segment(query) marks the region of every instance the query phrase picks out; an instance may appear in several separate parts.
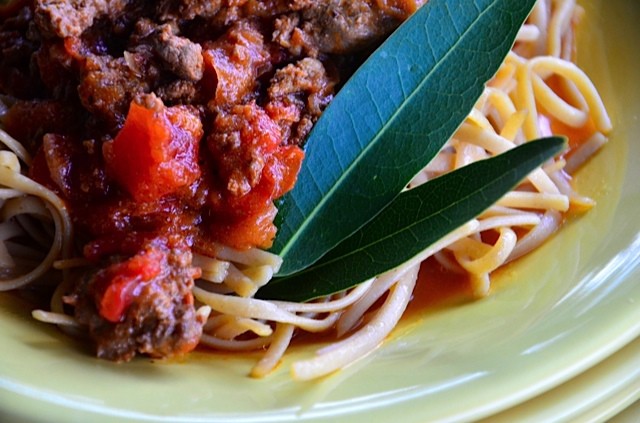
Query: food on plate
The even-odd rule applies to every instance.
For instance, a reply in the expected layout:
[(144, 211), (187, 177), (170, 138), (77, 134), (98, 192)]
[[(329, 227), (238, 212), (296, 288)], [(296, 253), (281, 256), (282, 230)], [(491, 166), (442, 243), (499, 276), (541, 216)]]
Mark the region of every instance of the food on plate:
[[(228, 350), (267, 350), (251, 374), (262, 377), (275, 367), (297, 332), (335, 332), (338, 340), (314, 358), (294, 364), (294, 376), (304, 379), (325, 375), (369, 352), (391, 332), (410, 299), (421, 263), (413, 262), (343, 292), (307, 303), (259, 300), (253, 297), (277, 273), (282, 259), (268, 251), (276, 235), (276, 201), (292, 189), (304, 158), (304, 146), (311, 129), (341, 87), (375, 47), (418, 8), (423, 1), (269, 1), (205, 2), (184, 0), (88, 2), (16, 1), (1, 9), (0, 46), (1, 139), (7, 148), (0, 153), (4, 242), (0, 244), (1, 290), (27, 289), (52, 290), (50, 311), (36, 310), (33, 316), (73, 332), (89, 332), (99, 357), (124, 362), (139, 354), (162, 358), (185, 354), (199, 345)], [(520, 32), (515, 45), (465, 121), (434, 160), (409, 184), (410, 188), (465, 165), (501, 153), (527, 141), (557, 133), (569, 136), (570, 151), (533, 172), (524, 183), (482, 214), (425, 251), (422, 257), (452, 273), (467, 275), (474, 297), (489, 294), (491, 272), (537, 247), (560, 226), (568, 209), (587, 210), (594, 202), (574, 192), (568, 176), (604, 144), (611, 125), (596, 89), (576, 63), (575, 30), (584, 11), (572, 1), (539, 1)]]

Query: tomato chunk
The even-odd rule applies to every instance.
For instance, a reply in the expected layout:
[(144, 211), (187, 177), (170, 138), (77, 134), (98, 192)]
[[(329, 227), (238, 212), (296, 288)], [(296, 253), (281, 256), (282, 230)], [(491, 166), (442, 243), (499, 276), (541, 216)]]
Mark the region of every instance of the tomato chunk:
[(276, 228), (273, 223), (277, 210), (272, 202), (268, 202), (262, 210), (253, 214), (245, 216), (240, 216), (235, 219), (224, 219), (216, 221), (212, 226), (210, 235), (223, 244), (239, 249), (245, 249), (256, 246), (266, 248), (270, 246), (276, 234)]
[(132, 102), (124, 125), (113, 141), (106, 142), (102, 147), (108, 171), (116, 180), (136, 201), (149, 202), (156, 200), (194, 182), (200, 176), (200, 170), (197, 162), (199, 141), (203, 134), (201, 121), (189, 108), (182, 106), (167, 108), (156, 98), (151, 107)]
[(114, 323), (120, 322), (124, 314), (136, 296), (136, 289), (142, 284), (150, 281), (160, 275), (166, 256), (159, 249), (149, 248), (125, 261), (111, 265), (97, 274), (93, 289), (99, 313), (105, 319)]
[(205, 69), (204, 84), (205, 90), (212, 93), (213, 101), (216, 106), (238, 104), (255, 90), (258, 77), (271, 69), (269, 53), (265, 46), (262, 34), (254, 24), (244, 22), (233, 25), (224, 36), (214, 42), (206, 43), (203, 47), (203, 57)]

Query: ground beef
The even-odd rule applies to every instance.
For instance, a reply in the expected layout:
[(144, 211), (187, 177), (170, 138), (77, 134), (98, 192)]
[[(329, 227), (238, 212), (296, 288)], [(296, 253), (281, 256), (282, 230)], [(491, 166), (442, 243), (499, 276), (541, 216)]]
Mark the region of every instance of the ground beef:
[[(267, 109), (280, 125), (289, 143), (301, 145), (322, 112), (329, 103), (333, 97), (334, 88), (337, 82), (337, 78), (328, 76), (323, 64), (318, 59), (306, 58), (298, 62), (279, 69), (271, 80), (268, 90), (268, 100)], [(287, 111), (283, 115), (282, 111)]]
[(48, 36), (67, 37), (78, 36), (91, 26), (96, 18), (105, 15), (115, 16), (124, 10), (128, 2), (128, 0), (35, 0), (35, 18), (42, 32)]
[(32, 18), (32, 13), (29, 8), (24, 7), (17, 16), (6, 20), (4, 23), (4, 31), (0, 32), (0, 54), (2, 58), (7, 64), (18, 65), (24, 64), (37, 47), (37, 43), (33, 40), (29, 40), (27, 32), (29, 23)]
[(167, 68), (181, 78), (190, 81), (199, 81), (203, 75), (203, 66), (202, 47), (186, 38), (175, 35), (171, 25), (165, 24), (160, 26), (154, 36), (154, 50)]
[(200, 103), (204, 101), (201, 90), (199, 88), (194, 82), (180, 79), (171, 82), (165, 85), (160, 86), (156, 91), (158, 97), (162, 99), (164, 103), (169, 105), (178, 104), (185, 104)]
[(141, 283), (135, 288), (136, 294), (121, 321), (114, 323), (102, 318), (97, 311), (94, 299), (101, 279), (110, 269), (103, 269), (80, 284), (70, 301), (75, 303), (75, 316), (78, 321), (88, 326), (90, 335), (95, 340), (98, 357), (119, 361), (128, 361), (137, 353), (147, 354), (153, 357), (167, 357), (188, 352), (196, 346), (202, 332), (203, 321), (196, 314), (193, 304), (192, 292), (194, 271), (191, 267), (191, 253), (185, 249), (168, 249), (162, 246), (155, 245), (149, 248), (161, 252), (161, 271), (153, 280)]
[(74, 307), (77, 320), (87, 326), (100, 357), (124, 362), (139, 353), (157, 357), (173, 356), (194, 349), (202, 332), (202, 320), (197, 316), (191, 291), (197, 273), (191, 265), (191, 249), (209, 252), (216, 243), (236, 248), (269, 247), (275, 236), (276, 199), (292, 189), (305, 154), (301, 147), (312, 127), (333, 96), (336, 88), (348, 78), (361, 54), (397, 26), (421, 0), (162, 0), (150, 2), (135, 0), (15, 0), (0, 19), (0, 96), (9, 109), (1, 123), (34, 154), (28, 175), (58, 194), (67, 205), (85, 257), (98, 269), (80, 280), (67, 300)]
[(215, 161), (215, 167), (228, 192), (237, 197), (245, 195), (260, 182), (265, 163), (263, 150), (272, 148), (281, 144), (280, 132), (276, 122), (271, 119), (264, 110), (254, 103), (248, 105), (236, 106), (229, 111), (221, 111), (217, 116), (214, 123), (214, 130), (207, 140), (207, 145)]
[(197, 17), (202, 18), (213, 18), (220, 10), (224, 3), (235, 3), (238, 1), (208, 0), (161, 0), (157, 2), (156, 8), (158, 15), (160, 21), (183, 20), (191, 20)]
[(303, 10), (302, 15), (304, 21), (302, 28), (313, 40), (319, 51), (326, 53), (341, 54), (367, 47), (379, 40), (399, 25), (400, 21), (386, 14), (377, 5), (376, 1), (356, 0), (329, 0), (318, 3), (316, 6)]
[[(405, 19), (427, 0), (326, 0), (322, 1), (310, 0), (295, 0), (287, 3), (289, 7), (279, 13), (284, 15), (276, 21), (275, 25), (274, 40), (297, 55), (304, 54), (316, 57), (318, 53), (339, 54), (346, 54), (366, 49), (378, 42), (392, 31)], [(285, 11), (295, 12), (285, 15)]]
[[(129, 106), (133, 98), (142, 93), (149, 93), (155, 84), (154, 67), (146, 67), (147, 59), (140, 55), (135, 53), (127, 57), (115, 58), (108, 56), (89, 56), (84, 63), (78, 87), (78, 92), (81, 103), (93, 115), (105, 122), (106, 126), (110, 128), (120, 128), (124, 122)], [(137, 62), (136, 66), (130, 65)]]

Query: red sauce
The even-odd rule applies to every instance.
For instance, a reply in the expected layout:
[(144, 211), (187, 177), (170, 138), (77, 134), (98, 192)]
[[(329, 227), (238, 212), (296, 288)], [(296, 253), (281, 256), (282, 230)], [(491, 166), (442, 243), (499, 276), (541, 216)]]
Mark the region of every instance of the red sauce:
[(403, 316), (403, 319), (410, 319), (414, 317), (418, 317), (427, 311), (461, 303), (472, 299), (473, 297), (469, 276), (466, 274), (455, 273), (446, 269), (433, 258), (430, 258), (422, 263), (412, 298)]
[[(550, 119), (550, 129), (553, 134), (564, 134), (568, 139), (569, 150), (564, 154), (568, 157), (581, 145), (589, 139), (597, 130), (595, 124), (590, 117), (585, 124), (578, 128), (564, 124), (564, 123), (556, 119)], [(561, 76), (554, 75), (545, 81), (557, 94), (564, 98), (569, 98), (566, 94), (564, 86), (561, 82)]]
[[(273, 199), (280, 197), (293, 188), (304, 156), (302, 150), (296, 146), (284, 145), (279, 127), (266, 111), (252, 103), (244, 106), (235, 106), (230, 112), (219, 114), (214, 123), (215, 132), (208, 140), (207, 145), (213, 161), (219, 172), (227, 182), (227, 186), (222, 189), (212, 190), (208, 203), (217, 218), (210, 226), (212, 235), (219, 242), (237, 248), (247, 248), (251, 246), (269, 247), (275, 235), (276, 229), (272, 222), (277, 210), (273, 204)], [(220, 138), (216, 133), (238, 133), (237, 141), (231, 145)]]
[(134, 102), (131, 106), (124, 125), (113, 141), (109, 141), (103, 144), (103, 152), (107, 169), (120, 185), (138, 202), (155, 201), (166, 195), (175, 193), (179, 188), (192, 184), (201, 174), (197, 163), (199, 142), (203, 134), (202, 124), (197, 116), (186, 108), (178, 106), (166, 108), (161, 104), (154, 109), (145, 107)]
[[(421, 2), (402, 0), (331, 4), (331, 14), (322, 2), (234, 2), (223, 6), (199, 2), (37, 2), (16, 0), (0, 8), (0, 93), (11, 100), (2, 124), (35, 157), (28, 173), (33, 179), (56, 192), (65, 203), (73, 221), (75, 236), (85, 258), (96, 264), (91, 273), (80, 279), (68, 297), (79, 322), (87, 323), (101, 355), (127, 361), (140, 346), (127, 344), (132, 339), (144, 345), (140, 351), (153, 355), (169, 355), (193, 348), (201, 325), (195, 313), (190, 289), (198, 272), (192, 269), (192, 251), (210, 253), (219, 244), (241, 249), (270, 247), (276, 234), (276, 200), (293, 188), (304, 157), (302, 145), (339, 85), (345, 82), (363, 55), (401, 23)], [(180, 339), (160, 339), (165, 332)]]
[(149, 249), (122, 262), (114, 264), (98, 275), (92, 289), (97, 301), (98, 310), (102, 317), (111, 322), (115, 323), (120, 321), (124, 312), (133, 301), (136, 289), (142, 284), (156, 278), (161, 272), (164, 255), (154, 248)]

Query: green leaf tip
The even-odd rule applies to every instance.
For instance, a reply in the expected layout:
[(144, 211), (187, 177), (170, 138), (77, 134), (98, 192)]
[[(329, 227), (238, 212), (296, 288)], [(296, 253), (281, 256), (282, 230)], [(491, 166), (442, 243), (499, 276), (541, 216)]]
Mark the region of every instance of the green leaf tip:
[(411, 179), (436, 155), (471, 110), (487, 82), (495, 73), (512, 46), (519, 29), (533, 7), (535, 0), (430, 0), (394, 33), (365, 63), (344, 86), (317, 122), (307, 141), (306, 156), (295, 188), (280, 201), (277, 223), (279, 227), (272, 251), (284, 259), (279, 275), (291, 274), (309, 266), (369, 221), (397, 196)]
[(480, 214), (512, 189), (532, 171), (565, 148), (567, 140), (563, 137), (551, 137), (526, 143), (495, 157), (470, 164), (399, 195), (384, 210), (365, 226), (343, 241), (313, 265), (297, 273), (284, 277), (276, 278), (258, 291), (257, 298), (295, 301), (306, 301), (342, 291), (399, 266), (413, 258), (443, 237)]

